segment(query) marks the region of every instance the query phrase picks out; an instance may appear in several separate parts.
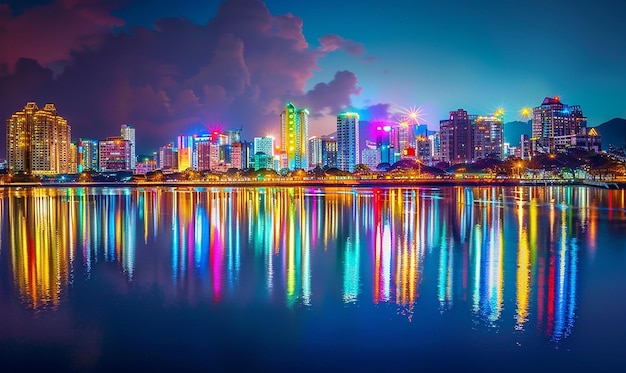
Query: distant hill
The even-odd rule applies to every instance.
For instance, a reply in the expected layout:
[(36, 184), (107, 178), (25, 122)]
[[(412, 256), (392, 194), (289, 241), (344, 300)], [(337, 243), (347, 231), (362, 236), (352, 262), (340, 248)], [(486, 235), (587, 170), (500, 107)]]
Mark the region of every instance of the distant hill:
[(518, 146), (522, 134), (526, 134), (530, 137), (532, 129), (531, 121), (526, 122), (518, 121), (511, 122), (504, 123), (504, 142), (508, 143), (512, 146)]
[(614, 118), (595, 127), (596, 131), (602, 136), (602, 149), (607, 150), (611, 144), (612, 145), (617, 148), (621, 148), (626, 146), (626, 119), (618, 118)]

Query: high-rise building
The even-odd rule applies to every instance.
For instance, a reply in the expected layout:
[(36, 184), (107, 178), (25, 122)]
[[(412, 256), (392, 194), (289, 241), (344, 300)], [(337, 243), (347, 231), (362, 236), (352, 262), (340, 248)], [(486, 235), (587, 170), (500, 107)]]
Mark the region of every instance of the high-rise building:
[(119, 136), (109, 137), (104, 140), (99, 140), (99, 168), (100, 172), (125, 171), (131, 170), (131, 145), (129, 140), (126, 140)]
[(501, 117), (491, 116), (477, 116), (473, 123), (473, 153), (472, 160), (476, 160), (482, 158), (494, 158), (499, 160), (503, 160), (503, 132), (504, 124)]
[(416, 146), (415, 150), (416, 152), (416, 158), (421, 161), (428, 164), (433, 160), (432, 154), (431, 143), (427, 135), (421, 134), (416, 137)]
[(540, 106), (533, 108), (532, 127), (532, 136), (531, 140), (535, 145), (535, 152), (554, 152), (557, 148), (555, 141), (555, 137), (570, 136), (574, 136), (582, 133), (586, 133), (587, 119), (583, 114), (579, 105), (570, 106), (562, 103), (557, 95), (555, 98), (546, 97)]
[(375, 170), (380, 163), (380, 153), (376, 147), (376, 143), (366, 140), (366, 145), (363, 149), (361, 155), (361, 163), (367, 165), (371, 170)]
[(7, 165), (10, 172), (23, 172), (36, 175), (49, 175), (69, 173), (70, 155), (71, 128), (65, 119), (57, 114), (54, 104), (47, 104), (40, 111), (35, 102), (28, 102), (23, 110), (12, 115), (7, 121)]
[(394, 154), (393, 147), (391, 144), (391, 136), (392, 128), (389, 124), (379, 123), (376, 127), (376, 146), (380, 154), (380, 162), (385, 163), (390, 165), (394, 163)]
[(131, 150), (131, 168), (133, 171), (136, 167), (136, 147), (135, 132), (135, 128), (127, 124), (123, 124), (121, 127), (121, 136), (124, 140), (128, 140), (130, 144)]
[(181, 171), (187, 170), (188, 168), (192, 168), (193, 164), (193, 146), (194, 142), (192, 136), (181, 135), (177, 137), (178, 161), (178, 170)]
[(473, 150), (473, 136), (472, 123), (476, 116), (470, 115), (463, 109), (459, 109), (450, 113), (449, 119), (440, 121), (440, 127), (441, 159), (452, 164), (472, 162)]
[(323, 164), (328, 168), (338, 168), (338, 150), (337, 139), (332, 136), (322, 136), (323, 156), (322, 154), (323, 160)]
[(307, 157), (308, 135), (308, 121), (309, 111), (306, 109), (297, 109), (293, 103), (289, 102), (281, 114), (281, 145), (280, 150), (282, 158), (285, 162), (282, 166), (290, 170), (307, 169), (308, 165)]
[(309, 168), (321, 167), (325, 166), (324, 165), (323, 153), (324, 155), (323, 139), (319, 137), (314, 136), (309, 139), (309, 144), (308, 149), (309, 153), (308, 157), (309, 163)]
[(262, 152), (271, 157), (272, 158), (274, 157), (275, 141), (274, 137), (268, 136), (263, 137), (254, 137), (254, 153)]
[(230, 145), (231, 157), (230, 168), (240, 169), (244, 169), (243, 163), (245, 152), (245, 146), (242, 142), (238, 141), (239, 142), (234, 142)]
[(194, 159), (194, 169), (199, 171), (203, 171), (210, 170), (211, 158), (210, 160), (212, 137), (208, 134), (198, 135), (194, 136), (194, 145), (193, 143), (194, 151), (193, 157)]
[(166, 145), (159, 148), (158, 168), (165, 171), (177, 170), (178, 166), (177, 159), (177, 152), (174, 147), (172, 143)]
[(406, 153), (407, 148), (414, 146), (413, 141), (411, 134), (411, 130), (408, 122), (402, 121), (397, 127), (394, 135), (397, 137), (397, 146), (395, 150), (398, 154), (401, 159)]
[(352, 112), (346, 112), (337, 114), (337, 139), (338, 161), (338, 168), (345, 171), (353, 172), (360, 159), (359, 154), (359, 133), (358, 129), (359, 123), (359, 114)]
[(68, 168), (68, 173), (71, 174), (76, 174), (78, 169), (78, 162), (77, 164), (78, 156), (78, 147), (76, 142), (70, 142), (70, 154)]
[(82, 138), (80, 138), (77, 144), (78, 146), (78, 165), (77, 170), (78, 172), (87, 171), (96, 171), (99, 169), (98, 142), (97, 140)]

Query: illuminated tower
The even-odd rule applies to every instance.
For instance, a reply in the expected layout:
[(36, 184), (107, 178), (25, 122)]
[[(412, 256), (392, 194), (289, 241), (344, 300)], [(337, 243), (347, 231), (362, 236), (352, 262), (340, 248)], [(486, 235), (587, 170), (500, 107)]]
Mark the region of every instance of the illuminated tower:
[(159, 148), (158, 168), (162, 170), (173, 170), (177, 169), (177, 153), (172, 143), (166, 145)]
[(289, 170), (303, 169), (307, 169), (308, 164), (307, 159), (308, 131), (308, 121), (309, 111), (306, 109), (297, 109), (293, 104), (289, 102), (281, 114), (281, 154), (285, 164), (282, 165)]
[(538, 146), (537, 151), (544, 152), (553, 152), (556, 150), (555, 137), (566, 136), (570, 136), (585, 133), (587, 125), (587, 119), (583, 114), (581, 108), (577, 105), (571, 106), (561, 103), (560, 98), (557, 96), (553, 98), (546, 97), (541, 105), (533, 109), (532, 126), (532, 139)]
[(359, 133), (358, 129), (359, 123), (359, 117), (358, 113), (348, 112), (337, 114), (337, 138), (338, 160), (338, 168), (345, 171), (353, 172), (360, 159), (359, 154)]
[(136, 167), (136, 149), (135, 132), (134, 128), (127, 124), (123, 124), (121, 127), (121, 136), (124, 140), (128, 140), (130, 144), (131, 150), (130, 158), (131, 164), (131, 168), (133, 171)]
[(65, 119), (57, 114), (54, 104), (47, 104), (40, 111), (35, 102), (28, 102), (23, 110), (12, 115), (7, 121), (7, 166), (10, 172), (23, 172), (36, 175), (51, 175), (69, 173), (70, 155), (71, 128)]
[(32, 156), (30, 147), (31, 139), (30, 129), (34, 121), (34, 114), (39, 110), (36, 103), (30, 102), (26, 104), (23, 110), (12, 115), (7, 121), (6, 137), (7, 161), (7, 169), (11, 172), (23, 172), (30, 174), (32, 170), (31, 160)]

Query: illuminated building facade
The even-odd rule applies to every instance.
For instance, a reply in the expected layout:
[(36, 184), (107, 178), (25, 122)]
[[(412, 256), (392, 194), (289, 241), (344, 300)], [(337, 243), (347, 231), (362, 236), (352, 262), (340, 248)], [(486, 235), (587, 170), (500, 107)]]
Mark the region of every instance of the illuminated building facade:
[(322, 144), (323, 152), (322, 156), (323, 160), (323, 164), (328, 168), (338, 168), (338, 146), (337, 139), (332, 136), (322, 136)]
[(68, 173), (72, 174), (76, 174), (77, 172), (78, 166), (77, 162), (78, 158), (78, 147), (76, 142), (70, 142), (70, 154), (68, 168)]
[(359, 117), (358, 113), (348, 112), (337, 114), (337, 132), (338, 168), (345, 171), (353, 172), (360, 159), (359, 154)]
[(98, 141), (92, 139), (80, 138), (77, 143), (78, 147), (78, 172), (87, 171), (96, 171), (99, 169), (98, 156)]
[(7, 166), (10, 172), (23, 172), (27, 174), (42, 175), (51, 175), (65, 173), (69, 173), (70, 155), (71, 129), (66, 120), (57, 114), (54, 104), (47, 104), (40, 110), (35, 102), (28, 102), (23, 110), (12, 115), (7, 121)]
[(178, 158), (178, 170), (183, 171), (193, 167), (193, 146), (194, 142), (192, 136), (178, 136), (177, 140)]
[(324, 151), (323, 144), (323, 140), (319, 137), (314, 136), (309, 139), (309, 144), (308, 148), (309, 154), (308, 158), (309, 162), (309, 168), (322, 167), (324, 166), (324, 162), (323, 155)]
[(397, 127), (395, 133), (396, 138), (397, 136), (397, 146), (395, 150), (401, 159), (402, 158), (407, 155), (406, 149), (413, 146), (413, 141), (410, 128), (408, 122), (402, 121)]
[(133, 171), (136, 167), (136, 148), (135, 133), (135, 129), (131, 126), (127, 124), (121, 125), (121, 129), (120, 133), (122, 138), (129, 141), (131, 148), (131, 168)]
[(376, 143), (368, 140), (367, 139), (366, 144), (361, 153), (361, 162), (367, 166), (372, 170), (375, 170), (380, 162), (380, 154), (376, 147)]
[(432, 161), (432, 157), (431, 142), (427, 136), (419, 134), (416, 138), (416, 149), (415, 147), (416, 154), (416, 158), (424, 163), (428, 163)]
[(473, 136), (472, 123), (476, 116), (469, 115), (464, 109), (459, 109), (450, 113), (449, 119), (440, 121), (441, 160), (454, 164), (471, 162), (473, 154), (472, 137)]
[(473, 160), (491, 158), (502, 160), (503, 158), (503, 132), (504, 124), (501, 117), (491, 116), (479, 116), (474, 120), (473, 125)]
[(308, 121), (309, 111), (306, 109), (297, 109), (293, 103), (289, 102), (281, 114), (281, 152), (285, 163), (281, 165), (290, 170), (303, 169), (307, 169), (308, 163), (307, 159), (308, 131)]
[(394, 161), (393, 160), (393, 147), (390, 140), (391, 136), (390, 135), (392, 130), (391, 126), (387, 125), (378, 125), (376, 128), (376, 145), (378, 150), (380, 154), (380, 163), (386, 163), (391, 165)]
[(534, 152), (554, 152), (558, 150), (555, 140), (556, 137), (570, 136), (586, 133), (587, 119), (583, 114), (580, 106), (576, 105), (571, 106), (564, 104), (560, 101), (560, 97), (557, 96), (553, 98), (546, 97), (540, 106), (534, 108), (532, 120), (532, 139), (535, 146)]
[(110, 137), (99, 141), (99, 172), (129, 171), (131, 166), (131, 146), (130, 141), (124, 139), (120, 136)]
[(275, 141), (274, 137), (268, 136), (263, 137), (254, 137), (254, 152), (256, 153), (261, 152), (273, 158), (274, 156)]
[(169, 171), (177, 169), (177, 152), (172, 143), (166, 145), (159, 148), (158, 168), (164, 171)]

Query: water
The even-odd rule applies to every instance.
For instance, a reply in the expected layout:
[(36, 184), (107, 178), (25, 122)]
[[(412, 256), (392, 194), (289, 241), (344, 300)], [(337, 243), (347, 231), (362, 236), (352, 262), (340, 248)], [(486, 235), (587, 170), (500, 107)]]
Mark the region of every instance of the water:
[(350, 369), (362, 371), (402, 369), (450, 371), (462, 369), (490, 371), (617, 370), (625, 368), (626, 300), (626, 192), (578, 187), (490, 187), (480, 188), (448, 187), (403, 189), (279, 188), (220, 189), (206, 188), (74, 188), (5, 189), (0, 200), (0, 365), (7, 369), (46, 368), (77, 370), (146, 369), (332, 371)]

